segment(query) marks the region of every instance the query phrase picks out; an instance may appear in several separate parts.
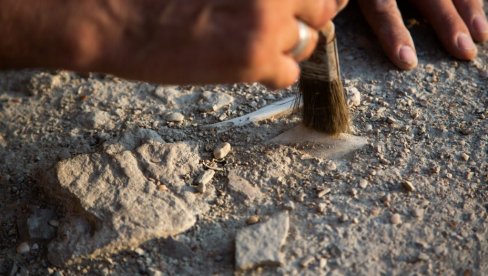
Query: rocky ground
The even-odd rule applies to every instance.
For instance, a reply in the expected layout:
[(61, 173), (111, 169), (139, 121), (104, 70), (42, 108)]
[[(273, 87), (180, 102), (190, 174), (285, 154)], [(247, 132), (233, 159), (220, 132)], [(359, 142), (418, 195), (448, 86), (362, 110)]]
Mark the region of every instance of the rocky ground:
[(353, 134), (367, 138), (368, 145), (345, 157), (329, 158), (308, 154), (303, 145), (269, 144), (272, 138), (299, 124), (299, 115), (293, 115), (226, 130), (209, 129), (204, 126), (248, 113), (296, 93), (296, 88), (272, 92), (256, 84), (174, 87), (134, 82), (97, 74), (83, 75), (62, 71), (16, 71), (0, 73), (0, 275), (152, 275), (263, 274), (394, 275), (401, 274), (488, 275), (488, 87), (488, 45), (480, 45), (478, 58), (472, 62), (456, 61), (443, 52), (431, 29), (421, 21), (409, 21), (419, 56), (419, 69), (407, 72), (398, 71), (388, 62), (353, 6), (338, 19), (340, 54), (345, 86), (352, 98)]

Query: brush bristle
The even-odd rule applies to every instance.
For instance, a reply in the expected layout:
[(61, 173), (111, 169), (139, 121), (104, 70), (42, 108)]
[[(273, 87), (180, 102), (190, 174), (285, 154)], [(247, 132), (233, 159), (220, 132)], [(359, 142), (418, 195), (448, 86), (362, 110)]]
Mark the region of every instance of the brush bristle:
[(339, 79), (332, 81), (325, 81), (316, 79), (300, 78), (299, 85), (299, 89), (302, 96), (303, 104), (302, 119), (304, 125), (312, 129), (332, 135), (349, 132), (349, 112), (344, 93), (344, 91), (341, 80)]

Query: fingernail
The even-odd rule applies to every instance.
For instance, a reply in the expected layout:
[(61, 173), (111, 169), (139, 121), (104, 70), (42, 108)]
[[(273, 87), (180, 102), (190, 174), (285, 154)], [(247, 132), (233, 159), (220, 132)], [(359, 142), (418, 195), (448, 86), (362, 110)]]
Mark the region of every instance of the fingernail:
[(475, 32), (479, 34), (484, 34), (488, 33), (488, 23), (485, 17), (477, 15), (477, 16), (474, 17), (472, 22), (472, 26)]
[(417, 57), (412, 47), (408, 46), (401, 46), (399, 52), (399, 59), (404, 63), (410, 65), (416, 65), (418, 61), (417, 62)]
[(459, 33), (457, 39), (457, 47), (461, 50), (474, 50), (476, 47), (471, 37), (471, 36), (468, 35), (464, 33)]

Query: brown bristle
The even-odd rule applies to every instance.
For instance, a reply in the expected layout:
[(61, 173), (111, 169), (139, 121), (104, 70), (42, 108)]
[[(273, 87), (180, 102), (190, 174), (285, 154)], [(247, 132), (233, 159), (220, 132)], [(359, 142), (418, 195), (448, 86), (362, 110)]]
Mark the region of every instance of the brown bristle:
[(341, 80), (326, 81), (317, 79), (300, 78), (299, 85), (299, 89), (302, 96), (303, 104), (302, 119), (304, 125), (312, 129), (332, 135), (349, 132), (349, 112), (344, 93), (344, 91)]

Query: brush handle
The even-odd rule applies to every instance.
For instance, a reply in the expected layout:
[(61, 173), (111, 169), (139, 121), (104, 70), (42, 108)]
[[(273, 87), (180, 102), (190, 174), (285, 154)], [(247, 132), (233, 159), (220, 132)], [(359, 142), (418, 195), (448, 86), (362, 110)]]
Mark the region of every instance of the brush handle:
[(335, 26), (331, 20), (319, 33), (319, 39), (315, 50), (310, 58), (300, 64), (301, 70), (301, 79), (311, 79), (325, 81), (334, 81), (340, 79), (340, 72), (338, 52), (336, 39)]

